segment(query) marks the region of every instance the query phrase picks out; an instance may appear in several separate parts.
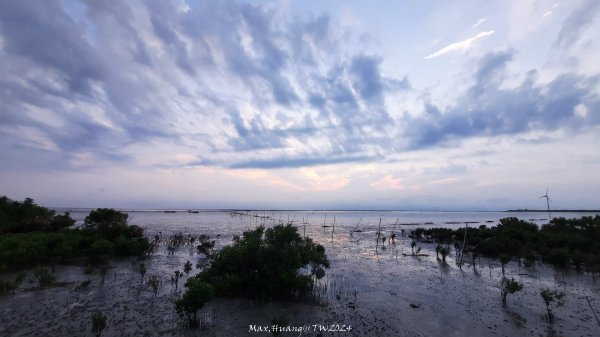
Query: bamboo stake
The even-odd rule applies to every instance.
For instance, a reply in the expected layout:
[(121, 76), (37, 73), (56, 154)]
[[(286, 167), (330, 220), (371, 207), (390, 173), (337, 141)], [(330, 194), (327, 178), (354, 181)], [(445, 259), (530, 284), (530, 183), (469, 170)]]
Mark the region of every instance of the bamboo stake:
[(332, 230), (331, 239), (331, 240), (333, 244), (333, 240), (335, 228), (336, 217), (334, 215), (334, 218)]
[(378, 230), (377, 234), (376, 251), (378, 250), (378, 245), (380, 237), (381, 231), (381, 219), (380, 217)]
[(460, 263), (459, 267), (462, 269), (463, 258), (466, 244), (467, 235), (468, 223), (465, 223), (465, 230), (463, 243), (461, 251)]

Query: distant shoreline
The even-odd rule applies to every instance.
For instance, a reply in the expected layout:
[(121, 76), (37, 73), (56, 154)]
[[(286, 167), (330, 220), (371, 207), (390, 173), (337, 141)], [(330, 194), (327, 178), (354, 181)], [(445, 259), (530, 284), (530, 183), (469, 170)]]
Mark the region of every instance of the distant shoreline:
[[(572, 213), (600, 213), (600, 210), (551, 210), (549, 212), (553, 212)], [(547, 212), (549, 211), (547, 210), (540, 210), (520, 209), (517, 209), (513, 210), (508, 210), (504, 212)]]
[[(205, 209), (200, 208), (196, 209), (181, 209), (177, 208), (165, 209), (146, 209), (124, 208), (115, 208), (121, 211), (128, 212), (149, 212), (172, 213), (189, 213), (212, 212), (321, 212), (404, 212), (427, 213), (516, 213), (545, 213), (549, 210), (539, 209), (520, 209), (498, 210), (412, 210), (356, 209), (240, 209), (233, 208), (229, 209), (225, 208)], [(71, 208), (67, 207), (49, 207), (55, 211), (88, 212), (95, 208), (81, 207), (82, 208), (75, 207)], [(550, 212), (565, 213), (600, 213), (600, 210), (596, 210), (582, 209), (578, 210), (574, 209), (563, 209), (559, 210), (550, 210)]]

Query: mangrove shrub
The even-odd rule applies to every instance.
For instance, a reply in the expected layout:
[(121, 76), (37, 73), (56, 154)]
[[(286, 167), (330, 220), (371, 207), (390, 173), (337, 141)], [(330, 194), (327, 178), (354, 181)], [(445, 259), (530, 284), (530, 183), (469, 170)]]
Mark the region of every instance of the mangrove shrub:
[(276, 226), (266, 229), (261, 226), (253, 230), (244, 232), (242, 237), (237, 237), (233, 243), (212, 256), (212, 264), (195, 277), (212, 285), (217, 295), (222, 296), (258, 298), (266, 301), (288, 299), (311, 290), (313, 285), (313, 278), (306, 271), (310, 270), (315, 271), (322, 267), (329, 268), (329, 262), (326, 256), (324, 246), (314, 243), (312, 239), (300, 236), (296, 227), (290, 224)]

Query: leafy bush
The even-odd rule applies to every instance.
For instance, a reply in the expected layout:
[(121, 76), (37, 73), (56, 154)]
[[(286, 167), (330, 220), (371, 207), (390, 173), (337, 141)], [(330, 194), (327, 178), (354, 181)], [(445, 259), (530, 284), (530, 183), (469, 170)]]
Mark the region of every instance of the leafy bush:
[(186, 274), (188, 274), (192, 269), (192, 265), (190, 261), (189, 260), (184, 264), (184, 268), (183, 269)]
[(213, 298), (215, 293), (213, 286), (198, 278), (191, 278), (183, 285), (188, 289), (181, 298), (176, 301), (176, 311), (187, 318), (190, 326), (197, 326), (197, 311), (203, 307), (209, 300)]
[(561, 292), (555, 290), (553, 291), (549, 289), (543, 289), (540, 294), (545, 304), (549, 321), (552, 322), (555, 316), (552, 310), (552, 307), (559, 307), (564, 305), (564, 299), (565, 293)]
[(0, 196), (0, 234), (7, 233), (19, 233), (35, 231), (56, 231), (73, 225), (75, 222), (70, 216), (68, 212), (63, 215), (55, 215), (55, 211), (36, 205), (32, 198), (27, 198), (22, 202), (12, 200), (5, 196)]
[(521, 291), (523, 288), (523, 284), (517, 281), (513, 278), (510, 279), (504, 278), (502, 282), (502, 287), (501, 291), (502, 303), (505, 307), (506, 305), (506, 298), (508, 294), (512, 294), (516, 292)]
[(31, 199), (27, 199), (22, 203), (11, 200), (5, 197), (0, 197), (0, 243), (0, 272), (8, 270), (15, 270), (37, 265), (61, 263), (65, 263), (87, 257), (90, 264), (95, 265), (105, 263), (106, 259), (116, 254), (121, 256), (142, 255), (150, 249), (150, 243), (143, 235), (143, 228), (127, 224), (127, 214), (110, 209), (99, 209), (91, 212), (86, 219), (83, 229), (64, 229), (74, 222), (68, 214), (55, 216), (54, 212), (39, 206), (35, 205)]
[(289, 225), (280, 225), (267, 229), (261, 226), (254, 230), (243, 233), (243, 237), (235, 241), (232, 245), (224, 247), (221, 251), (214, 255), (211, 265), (196, 277), (214, 286), (217, 295), (224, 296), (238, 296), (270, 300), (287, 299), (312, 289), (313, 281), (311, 276), (301, 273), (301, 269), (305, 267), (311, 267), (313, 271), (320, 267), (329, 267), (329, 262), (325, 254), (323, 246), (316, 244), (309, 238), (304, 238), (299, 235), (295, 226)]
[[(496, 258), (505, 257), (525, 260), (527, 265), (531, 265), (538, 258), (557, 267), (565, 268), (572, 266), (578, 269), (582, 268), (596, 274), (600, 269), (600, 214), (593, 217), (588, 216), (577, 219), (554, 218), (540, 229), (534, 224), (513, 217), (501, 219), (499, 225), (491, 228), (484, 226), (477, 228), (468, 228), (467, 233), (468, 241), (472, 247), (476, 247), (474, 253)], [(446, 243), (451, 238), (462, 238), (464, 234), (464, 229), (432, 228), (428, 229), (418, 228), (413, 231), (413, 237), (417, 238), (432, 239), (439, 243)]]
[(128, 225), (127, 223), (128, 215), (129, 214), (112, 209), (102, 208), (91, 211), (84, 221), (83, 229), (92, 232), (99, 233), (108, 238), (114, 238), (121, 234), (125, 234), (128, 230)]
[(98, 239), (93, 241), (93, 243), (84, 251), (89, 258), (91, 264), (96, 265), (106, 262), (107, 258), (113, 254), (114, 248), (114, 244), (108, 240), (102, 239)]
[(123, 233), (114, 239), (114, 244), (115, 254), (119, 256), (139, 256), (149, 251), (151, 247), (151, 243), (145, 238), (137, 238), (135, 237), (131, 238), (127, 238)]

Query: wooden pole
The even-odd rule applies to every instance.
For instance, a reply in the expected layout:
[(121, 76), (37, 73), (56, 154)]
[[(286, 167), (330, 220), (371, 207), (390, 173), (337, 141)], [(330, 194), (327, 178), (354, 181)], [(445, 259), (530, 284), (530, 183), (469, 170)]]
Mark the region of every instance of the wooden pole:
[(465, 226), (465, 230), (463, 243), (461, 251), (460, 264), (460, 268), (462, 268), (463, 259), (466, 243), (467, 235), (468, 223), (466, 223)]
[(378, 245), (380, 237), (381, 231), (381, 219), (380, 217), (378, 230), (377, 234), (376, 251), (378, 250)]
[(333, 244), (333, 240), (335, 228), (336, 217), (334, 215), (334, 218), (332, 230), (331, 239), (331, 240)]

